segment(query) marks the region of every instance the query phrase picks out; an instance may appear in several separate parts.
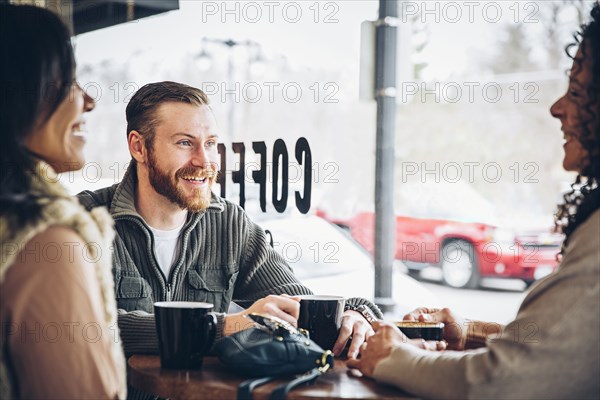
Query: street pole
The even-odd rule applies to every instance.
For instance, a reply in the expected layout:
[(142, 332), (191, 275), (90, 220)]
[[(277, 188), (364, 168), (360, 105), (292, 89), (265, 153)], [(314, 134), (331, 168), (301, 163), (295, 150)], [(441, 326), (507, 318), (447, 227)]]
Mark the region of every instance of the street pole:
[(392, 297), (392, 271), (395, 253), (395, 236), (396, 222), (394, 210), (394, 161), (396, 97), (396, 58), (398, 5), (396, 0), (379, 0), (379, 18), (376, 22), (375, 51), (375, 94), (377, 105), (375, 188), (375, 302), (383, 312), (393, 312), (395, 304)]
[[(260, 44), (251, 40), (241, 41), (236, 41), (231, 39), (225, 40), (204, 37), (202, 40), (205, 43), (211, 43), (227, 47), (228, 55), (227, 80), (227, 93), (234, 93), (234, 99), (228, 101), (227, 110), (227, 117), (229, 140), (236, 140), (235, 113), (236, 102), (238, 98), (238, 91), (235, 80), (235, 62), (234, 57), (235, 47), (242, 46), (249, 48), (257, 48), (260, 52)], [(207, 54), (203, 52), (202, 54)]]
[[(228, 41), (224, 43), (228, 46), (228, 57), (227, 84), (229, 85), (228, 90), (234, 90), (237, 94), (237, 89), (235, 88), (234, 75), (234, 52), (233, 45), (234, 47), (236, 42)], [(234, 141), (238, 139), (235, 136), (235, 108), (236, 95), (234, 95), (233, 100), (229, 98), (228, 107), (228, 122), (229, 140)], [(233, 88), (230, 86), (233, 85)]]

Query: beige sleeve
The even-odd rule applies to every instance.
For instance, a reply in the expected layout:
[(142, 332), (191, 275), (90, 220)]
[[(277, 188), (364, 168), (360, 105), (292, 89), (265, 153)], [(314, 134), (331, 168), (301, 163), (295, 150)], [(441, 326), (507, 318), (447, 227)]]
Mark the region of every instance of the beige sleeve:
[(466, 368), (466, 359), (475, 353), (447, 351), (442, 352), (426, 351), (409, 344), (403, 344), (393, 350), (389, 356), (377, 364), (373, 376), (378, 381), (390, 384), (401, 388), (411, 393), (427, 398), (446, 398), (455, 399), (467, 397), (467, 387), (465, 378)]
[(116, 398), (120, 384), (126, 377), (119, 376), (110, 349), (110, 340), (119, 340), (116, 328), (105, 325), (100, 290), (94, 270), (95, 266), (87, 257), (81, 238), (72, 231), (63, 227), (52, 227), (30, 240), (20, 253), (15, 264), (9, 269), (2, 284), (0, 313), (4, 329), (3, 340), (7, 350), (7, 361), (17, 387), (12, 389), (22, 398), (100, 399)]
[(416, 395), (428, 398), (469, 398), (484, 399), (513, 398), (517, 399), (584, 398), (597, 399), (600, 392), (600, 373), (598, 329), (600, 325), (600, 282), (599, 278), (600, 250), (598, 246), (598, 233), (600, 229), (600, 209), (573, 234), (559, 269), (536, 284), (526, 296), (515, 319), (505, 327), (500, 335), (487, 337), (487, 347), (471, 351), (459, 352), (428, 352), (406, 344), (398, 347), (375, 367), (374, 378), (398, 386)]

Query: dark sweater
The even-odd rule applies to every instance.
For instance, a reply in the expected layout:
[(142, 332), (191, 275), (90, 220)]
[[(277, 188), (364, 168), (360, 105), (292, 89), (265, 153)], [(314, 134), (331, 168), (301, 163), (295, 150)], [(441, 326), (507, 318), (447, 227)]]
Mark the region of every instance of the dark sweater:
[[(114, 219), (117, 236), (114, 243), (113, 270), (119, 315), (118, 322), (126, 355), (137, 353), (159, 353), (153, 313), (153, 302), (158, 301), (200, 301), (213, 303), (218, 316), (217, 339), (223, 335), (224, 315), (232, 300), (246, 306), (270, 294), (287, 294), (292, 295), (311, 294), (310, 290), (298, 281), (286, 261), (268, 245), (264, 230), (250, 220), (242, 208), (213, 194), (210, 206), (203, 212), (189, 214), (178, 243), (177, 258), (169, 277), (165, 277), (158, 264), (153, 252), (154, 240), (149, 227), (135, 209), (135, 197), (137, 180), (134, 165), (127, 171), (121, 183), (94, 192), (84, 191), (78, 195), (81, 203), (88, 209), (100, 206), (106, 207)], [(352, 305), (367, 304), (378, 317), (382, 317), (380, 310), (368, 300), (357, 298), (347, 300)]]

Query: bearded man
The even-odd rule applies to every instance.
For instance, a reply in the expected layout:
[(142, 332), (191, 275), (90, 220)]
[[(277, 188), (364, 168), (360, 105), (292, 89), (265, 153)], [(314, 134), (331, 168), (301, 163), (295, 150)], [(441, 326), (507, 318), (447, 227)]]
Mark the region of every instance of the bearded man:
[[(299, 312), (299, 299), (293, 295), (311, 294), (310, 290), (299, 282), (284, 259), (268, 245), (264, 231), (249, 219), (242, 208), (212, 193), (218, 170), (218, 128), (207, 97), (201, 90), (176, 82), (159, 82), (143, 86), (131, 99), (126, 109), (128, 145), (132, 161), (121, 182), (94, 192), (86, 191), (79, 194), (80, 201), (89, 209), (99, 206), (107, 207), (114, 219), (117, 236), (114, 243), (113, 266), (115, 289), (119, 312), (119, 325), (125, 353), (159, 353), (153, 313), (153, 303), (157, 301), (197, 301), (213, 303), (218, 317), (217, 338), (234, 333), (249, 326), (245, 315), (253, 312), (266, 313), (296, 324)], [(338, 356), (352, 337), (348, 355), (356, 355), (365, 338), (374, 334), (365, 314), (370, 309), (376, 318), (382, 318), (380, 310), (369, 301), (359, 298), (348, 299), (341, 330), (333, 351)], [(227, 314), (231, 301), (250, 306), (242, 312)]]

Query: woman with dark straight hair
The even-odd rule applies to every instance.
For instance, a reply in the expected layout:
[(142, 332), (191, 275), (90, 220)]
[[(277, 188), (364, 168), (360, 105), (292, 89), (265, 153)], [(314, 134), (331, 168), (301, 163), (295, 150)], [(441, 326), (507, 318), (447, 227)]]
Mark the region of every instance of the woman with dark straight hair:
[[(448, 351), (428, 351), (418, 348), (393, 326), (388, 324), (375, 324), (376, 332), (361, 349), (361, 358), (349, 360), (349, 365), (380, 381), (398, 386), (416, 395), (431, 398), (505, 398), (528, 399), (598, 398), (600, 394), (600, 343), (598, 330), (600, 326), (600, 25), (600, 4), (595, 2), (589, 22), (576, 37), (576, 43), (566, 48), (573, 61), (567, 93), (555, 102), (550, 109), (551, 115), (560, 120), (565, 141), (564, 148), (563, 168), (578, 174), (570, 192), (566, 194), (556, 216), (556, 226), (566, 237), (561, 254), (561, 262), (557, 270), (534, 285), (524, 300), (515, 319), (506, 326), (463, 319), (448, 309), (419, 308), (404, 317), (409, 320), (444, 322)], [(427, 348), (436, 344), (424, 342), (420, 346)]]
[(21, 398), (100, 399), (125, 397), (125, 364), (118, 333), (109, 248), (114, 236), (111, 217), (101, 209), (88, 212), (56, 181), (57, 173), (80, 169), (84, 163), (84, 114), (94, 109), (94, 101), (75, 83), (75, 64), (69, 30), (54, 13), (38, 7), (0, 4), (0, 173), (0, 395), (2, 399)]

